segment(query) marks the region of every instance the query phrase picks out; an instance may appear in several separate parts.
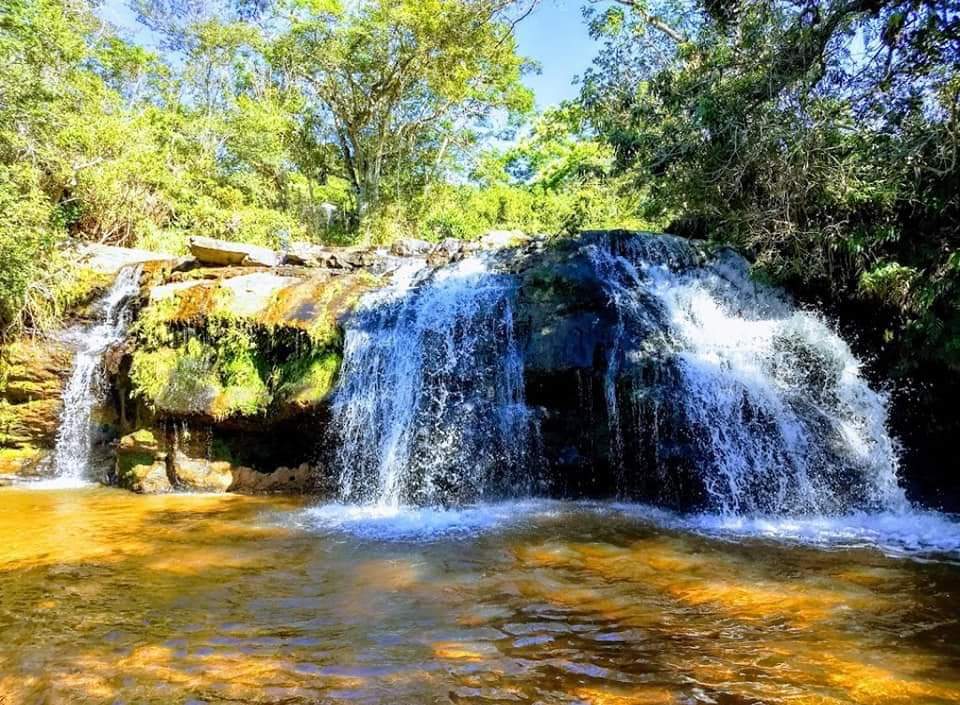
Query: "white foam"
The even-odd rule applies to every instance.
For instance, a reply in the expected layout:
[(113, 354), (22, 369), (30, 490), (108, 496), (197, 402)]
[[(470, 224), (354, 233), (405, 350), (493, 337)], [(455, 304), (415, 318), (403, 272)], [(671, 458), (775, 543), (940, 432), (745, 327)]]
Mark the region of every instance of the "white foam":
[(529, 500), (490, 504), (482, 504), (457, 508), (406, 507), (383, 504), (359, 505), (329, 504), (311, 508), (301, 513), (295, 521), (299, 527), (314, 531), (340, 532), (364, 538), (399, 541), (408, 540), (418, 541), (472, 536), (513, 527), (521, 522), (555, 516), (564, 507), (564, 503), (548, 500)]
[(910, 510), (902, 512), (857, 513), (835, 516), (787, 517), (705, 514), (677, 514), (645, 505), (618, 504), (614, 506), (625, 514), (647, 520), (664, 527), (725, 539), (760, 539), (834, 549), (845, 548), (874, 548), (888, 555), (946, 556), (960, 558), (960, 517), (924, 510)]
[(577, 514), (616, 516), (619, 520), (730, 541), (762, 540), (827, 549), (872, 548), (890, 556), (939, 557), (960, 560), (960, 517), (929, 511), (860, 513), (837, 516), (800, 517), (751, 517), (711, 514), (681, 514), (643, 504), (599, 502), (570, 502), (532, 499), (454, 508), (407, 507), (378, 504), (365, 505), (331, 504), (313, 507), (297, 514), (294, 523), (298, 528), (323, 533), (341, 533), (361, 538), (385, 541), (429, 541), (465, 538), (523, 527), (534, 527), (547, 521), (558, 521), (574, 527), (573, 517)]
[(98, 486), (98, 483), (71, 476), (64, 476), (45, 479), (18, 479), (13, 484), (22, 489), (37, 490), (63, 490), (80, 489)]

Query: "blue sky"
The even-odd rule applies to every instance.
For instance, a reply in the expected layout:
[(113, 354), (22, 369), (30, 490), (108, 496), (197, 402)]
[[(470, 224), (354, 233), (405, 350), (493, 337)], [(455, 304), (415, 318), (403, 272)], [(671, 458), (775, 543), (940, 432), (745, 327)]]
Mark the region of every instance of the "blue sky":
[[(582, 1), (578, 0), (543, 0), (532, 15), (518, 25), (517, 32), (520, 51), (524, 56), (534, 59), (542, 65), (539, 75), (530, 74), (524, 82), (535, 91), (538, 108), (545, 108), (577, 95), (577, 88), (572, 83), (575, 76), (581, 74), (589, 65), (598, 48), (589, 36), (581, 14)], [(125, 0), (106, 0), (102, 7), (103, 16), (126, 32), (131, 39), (150, 44), (150, 33), (138, 26), (134, 15), (128, 8)]]
[(539, 62), (543, 68), (541, 74), (528, 76), (525, 82), (536, 92), (538, 107), (543, 108), (577, 95), (577, 87), (572, 85), (573, 78), (581, 74), (590, 64), (598, 49), (598, 45), (590, 38), (581, 13), (582, 2), (575, 0), (543, 0), (542, 4), (518, 26), (517, 32), (519, 47), (522, 54)]

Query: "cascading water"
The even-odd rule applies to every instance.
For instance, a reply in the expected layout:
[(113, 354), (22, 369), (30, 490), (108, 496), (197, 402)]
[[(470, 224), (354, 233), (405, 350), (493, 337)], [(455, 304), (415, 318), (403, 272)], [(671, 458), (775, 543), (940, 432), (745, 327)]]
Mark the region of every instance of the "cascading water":
[(535, 421), (524, 403), (523, 365), (513, 326), (514, 277), (493, 271), (487, 257), (472, 257), (436, 271), (419, 262), (407, 265), (394, 274), (392, 285), (367, 297), (347, 324), (341, 382), (334, 401), (334, 427), (338, 436), (336, 463), (340, 470), (340, 496), (345, 500), (396, 506), (402, 504), (442, 504), (527, 492), (534, 462)]
[[(551, 485), (576, 496), (576, 483), (558, 481), (550, 472), (580, 473), (588, 497), (616, 491), (621, 497), (654, 501), (678, 509), (700, 509), (728, 516), (808, 516), (908, 509), (897, 479), (897, 451), (886, 429), (886, 399), (868, 386), (849, 347), (817, 315), (797, 309), (779, 290), (754, 282), (743, 259), (728, 249), (710, 254), (684, 239), (669, 236), (596, 233), (560, 245), (557, 257), (540, 250), (472, 257), (441, 269), (410, 261), (394, 273), (391, 285), (366, 297), (345, 326), (344, 360), (333, 406), (334, 451), (341, 500), (390, 506), (446, 504), (533, 494)], [(549, 396), (583, 373), (603, 386), (600, 407), (556, 410)], [(605, 409), (604, 417), (557, 433), (557, 417)], [(528, 407), (525, 387), (544, 369), (554, 376), (536, 383), (542, 406)], [(553, 313), (533, 323), (545, 295)], [(549, 317), (575, 315), (573, 329)], [(552, 429), (541, 438), (541, 419), (548, 419)], [(597, 442), (608, 444), (599, 455)]]
[[(683, 435), (694, 457), (690, 460), (704, 487), (707, 507), (725, 514), (832, 514), (860, 509), (897, 510), (907, 506), (897, 482), (897, 454), (886, 431), (886, 399), (869, 388), (849, 347), (815, 315), (795, 309), (781, 294), (750, 279), (745, 260), (727, 250), (704, 262), (692, 245), (678, 238), (651, 235), (626, 239), (611, 238), (589, 245), (588, 253), (618, 315), (618, 329), (607, 358), (607, 396), (613, 458), (622, 452), (618, 383), (634, 367), (654, 360), (661, 373), (660, 403), (676, 409), (671, 423), (682, 428), (664, 429), (664, 434)], [(630, 390), (633, 397), (650, 393), (640, 385)]]
[(54, 454), (55, 472), (58, 480), (80, 482), (89, 476), (93, 443), (91, 418), (93, 411), (104, 395), (102, 362), (103, 356), (110, 347), (121, 340), (130, 321), (129, 301), (138, 292), (142, 266), (130, 266), (121, 270), (112, 286), (98, 306), (101, 321), (76, 331), (74, 338), (78, 348), (74, 358), (71, 374), (63, 396), (63, 410)]

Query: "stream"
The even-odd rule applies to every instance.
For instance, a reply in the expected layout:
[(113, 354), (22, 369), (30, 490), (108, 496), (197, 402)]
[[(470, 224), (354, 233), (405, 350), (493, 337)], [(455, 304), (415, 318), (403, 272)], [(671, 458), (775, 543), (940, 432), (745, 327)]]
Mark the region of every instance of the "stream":
[(960, 633), (955, 602), (960, 586), (960, 532), (949, 518), (934, 514), (876, 517), (857, 528), (840, 522), (750, 522), (675, 515), (637, 505), (530, 500), (445, 510), (314, 504), (305, 500), (181, 494), (143, 497), (110, 488), (0, 490), (0, 694), (7, 703), (625, 703), (960, 703)]

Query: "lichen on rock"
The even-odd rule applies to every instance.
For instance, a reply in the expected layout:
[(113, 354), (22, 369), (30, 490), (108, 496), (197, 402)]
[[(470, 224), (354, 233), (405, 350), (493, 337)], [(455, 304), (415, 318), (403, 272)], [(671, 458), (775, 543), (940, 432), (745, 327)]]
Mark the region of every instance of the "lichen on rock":
[(153, 412), (167, 417), (199, 417), (215, 421), (280, 418), (305, 411), (324, 403), (332, 390), (340, 364), (342, 343), (339, 320), (378, 279), (364, 271), (332, 275), (323, 272), (306, 279), (259, 272), (218, 280), (197, 279), (155, 287), (133, 330), (129, 374), (133, 395), (146, 403)]
[(22, 474), (34, 472), (54, 446), (59, 425), (59, 417), (62, 407), (61, 396), (71, 364), (71, 354), (67, 346), (52, 339), (27, 338), (7, 344), (0, 349), (0, 474)]

